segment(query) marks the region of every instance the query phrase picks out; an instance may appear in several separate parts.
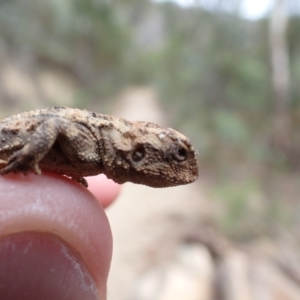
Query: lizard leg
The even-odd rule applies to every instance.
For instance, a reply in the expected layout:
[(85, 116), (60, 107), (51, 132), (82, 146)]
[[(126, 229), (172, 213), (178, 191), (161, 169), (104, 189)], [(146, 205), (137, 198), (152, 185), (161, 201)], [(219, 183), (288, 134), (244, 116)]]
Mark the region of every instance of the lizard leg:
[(4, 160), (0, 159), (0, 169), (4, 168), (7, 164), (8, 162)]
[(51, 148), (59, 136), (66, 136), (72, 139), (72, 136), (78, 134), (79, 129), (74, 130), (74, 126), (76, 128), (72, 122), (61, 118), (50, 118), (42, 123), (31, 136), (27, 144), (21, 149), (15, 152), (9, 159), (5, 167), (0, 170), (0, 174), (3, 175), (7, 174), (11, 172), (21, 172), (25, 174), (33, 170), (36, 174), (40, 174), (41, 172), (38, 164), (48, 152)]
[(82, 185), (87, 188), (88, 186), (87, 180), (83, 177), (71, 177), (72, 179), (76, 181)]

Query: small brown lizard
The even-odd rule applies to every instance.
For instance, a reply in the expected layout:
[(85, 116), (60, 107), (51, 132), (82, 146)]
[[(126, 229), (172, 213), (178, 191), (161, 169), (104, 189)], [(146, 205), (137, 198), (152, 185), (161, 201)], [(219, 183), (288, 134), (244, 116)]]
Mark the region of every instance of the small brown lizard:
[(170, 128), (162, 128), (151, 122), (131, 122), (124, 119), (82, 110), (63, 107), (54, 107), (26, 112), (8, 117), (0, 122), (0, 174), (4, 175), (13, 172), (21, 172), (25, 174), (32, 171), (39, 175), (42, 170), (54, 172), (68, 176), (87, 187), (87, 183), (83, 176), (90, 176), (102, 173), (118, 183), (130, 182), (155, 187), (167, 187), (190, 183), (196, 180), (198, 176), (198, 165), (195, 151), (187, 138), (180, 133)]

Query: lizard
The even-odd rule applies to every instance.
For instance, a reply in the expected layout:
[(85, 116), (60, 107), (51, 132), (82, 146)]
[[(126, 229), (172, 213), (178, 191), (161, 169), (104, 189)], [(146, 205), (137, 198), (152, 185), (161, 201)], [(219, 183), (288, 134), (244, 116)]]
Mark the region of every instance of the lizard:
[(42, 170), (58, 173), (69, 177), (87, 187), (87, 182), (84, 177), (103, 173), (109, 178), (120, 184), (127, 182), (131, 182), (152, 187), (170, 187), (194, 182), (198, 177), (198, 164), (195, 150), (187, 137), (171, 128), (163, 128), (151, 122), (137, 121), (131, 121), (116, 117), (74, 108), (62, 107), (53, 107), (25, 112), (8, 117), (0, 121), (0, 175), (20, 172), (26, 174), (32, 171), (40, 175)]

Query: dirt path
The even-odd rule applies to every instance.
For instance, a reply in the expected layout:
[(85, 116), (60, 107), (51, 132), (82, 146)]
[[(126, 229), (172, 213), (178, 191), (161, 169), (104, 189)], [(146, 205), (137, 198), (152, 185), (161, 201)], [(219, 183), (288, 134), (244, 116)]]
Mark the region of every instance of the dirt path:
[[(121, 196), (115, 204), (106, 211), (110, 220), (114, 238), (114, 251), (111, 271), (108, 286), (108, 299), (111, 300), (135, 299), (135, 292), (138, 287), (140, 275), (158, 261), (160, 261), (172, 253), (171, 238), (168, 242), (168, 237), (177, 235), (167, 219), (173, 216), (187, 216), (200, 206), (203, 198), (199, 193), (198, 186), (190, 185), (173, 188), (161, 189), (156, 189), (130, 184), (126, 184), (123, 188)], [(129, 90), (120, 100), (119, 105), (115, 114), (133, 120), (144, 120), (151, 121), (163, 124), (163, 116), (157, 102), (155, 93), (150, 89)]]

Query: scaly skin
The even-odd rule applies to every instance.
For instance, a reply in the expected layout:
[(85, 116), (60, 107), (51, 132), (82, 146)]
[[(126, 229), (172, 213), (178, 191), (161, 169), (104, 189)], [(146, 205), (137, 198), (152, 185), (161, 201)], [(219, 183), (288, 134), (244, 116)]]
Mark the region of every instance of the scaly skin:
[(155, 187), (168, 187), (191, 183), (198, 178), (198, 165), (195, 151), (187, 138), (180, 133), (170, 128), (162, 128), (153, 123), (145, 122), (131, 122), (124, 119), (77, 109), (62, 107), (54, 107), (26, 112), (8, 117), (0, 122), (0, 176), (13, 172), (21, 172), (25, 174), (33, 170), (38, 175), (44, 170), (66, 175), (86, 186), (86, 182), (83, 177), (103, 173), (118, 183), (130, 182)]

